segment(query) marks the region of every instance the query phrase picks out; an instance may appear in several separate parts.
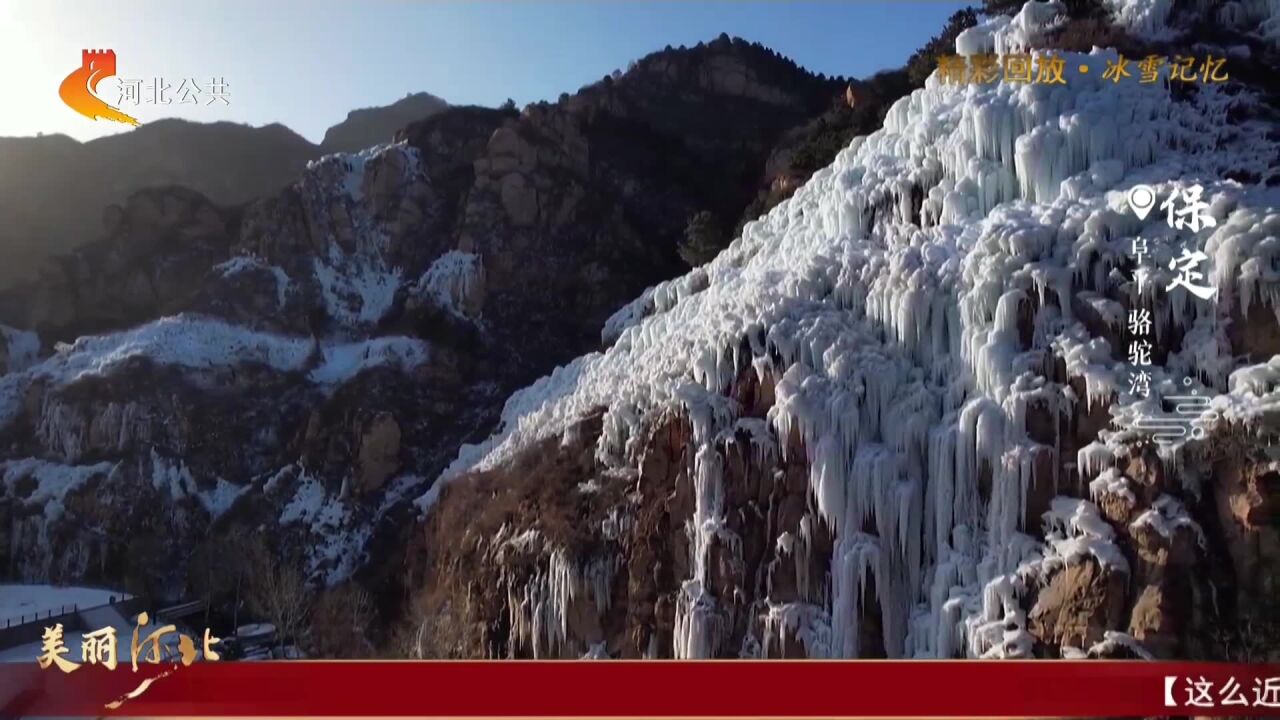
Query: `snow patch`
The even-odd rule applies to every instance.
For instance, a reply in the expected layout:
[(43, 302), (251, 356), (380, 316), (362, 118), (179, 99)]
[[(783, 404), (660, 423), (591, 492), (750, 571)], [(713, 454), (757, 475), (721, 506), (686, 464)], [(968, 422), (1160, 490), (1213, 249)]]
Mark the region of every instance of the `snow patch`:
[(283, 508), (278, 520), (281, 525), (297, 523), (307, 526), (311, 535), (310, 544), (306, 547), (307, 573), (310, 580), (324, 586), (332, 586), (350, 577), (364, 560), (365, 546), (372, 533), (370, 525), (357, 522), (351, 506), (346, 502), (344, 492), (329, 492), (319, 480), (303, 472), (299, 479), (291, 499)]
[[(57, 521), (63, 514), (65, 509), (64, 502), (69, 493), (80, 487), (94, 477), (107, 476), (115, 471), (117, 463), (103, 462), (91, 465), (67, 465), (31, 458), (25, 459), (0, 461), (0, 473), (8, 496), (17, 499), (27, 508), (42, 508), (46, 527)], [(28, 491), (24, 488), (22, 497), (18, 495), (20, 485), (25, 485), (24, 481), (29, 482), (34, 481), (34, 487)]]
[(283, 372), (306, 372), (313, 383), (324, 385), (341, 384), (367, 368), (390, 364), (407, 371), (427, 361), (428, 351), (426, 343), (406, 337), (387, 337), (348, 343), (322, 344), (313, 339), (292, 337), (244, 329), (219, 320), (184, 314), (160, 319), (134, 329), (106, 335), (81, 337), (73, 344), (60, 346), (54, 356), (26, 371), (24, 380), (41, 379), (62, 387), (87, 378), (107, 376), (133, 359), (144, 358), (156, 364), (178, 366), (196, 370), (217, 369), (249, 364), (262, 364)]
[(275, 281), (277, 298), (277, 308), (283, 308), (286, 304), (288, 295), (292, 289), (292, 284), (290, 279), (283, 269), (276, 265), (269, 265), (260, 259), (250, 255), (239, 255), (215, 266), (213, 270), (225, 278), (248, 272), (263, 272), (270, 273)]
[[(64, 607), (92, 608), (128, 599), (130, 596), (122, 592), (107, 589), (67, 586), (12, 584), (2, 584), (0, 588), (0, 623), (19, 622), (23, 616), (59, 614)], [(23, 660), (29, 661), (36, 656), (32, 655)]]
[(1187, 528), (1197, 539), (1201, 548), (1206, 547), (1206, 540), (1203, 530), (1190, 516), (1181, 502), (1172, 496), (1162, 494), (1149, 509), (1140, 514), (1129, 526), (1133, 530), (1145, 527), (1150, 528), (1167, 540), (1171, 541), (1179, 528)]
[(374, 324), (383, 318), (393, 305), (396, 294), (402, 283), (402, 270), (386, 268), (380, 257), (374, 258), (344, 254), (332, 245), (329, 260), (313, 259), (313, 272), (320, 286), (326, 308), (331, 316), (347, 325), (356, 326)]

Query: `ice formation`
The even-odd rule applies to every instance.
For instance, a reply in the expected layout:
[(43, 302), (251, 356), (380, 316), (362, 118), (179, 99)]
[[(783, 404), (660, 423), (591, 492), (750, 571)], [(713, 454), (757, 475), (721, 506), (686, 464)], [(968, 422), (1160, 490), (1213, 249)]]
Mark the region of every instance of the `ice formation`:
[[(616, 569), (616, 558), (596, 557), (582, 566), (561, 549), (551, 554), (546, 570), (539, 566), (536, 573), (521, 584), (508, 584), (508, 619), (514, 641), (531, 646), (534, 658), (554, 657), (568, 635), (570, 622), (569, 608), (575, 599), (584, 599), (596, 618), (602, 617), (609, 608), (611, 600), (610, 588)], [(540, 535), (534, 530), (512, 536), (509, 526), (503, 525), (491, 546), (500, 559), (508, 553), (519, 554), (528, 552), (540, 543)], [(608, 657), (604, 644), (600, 642), (587, 649), (587, 655), (593, 657)]]
[[(749, 641), (742, 654), (760, 654), (767, 644), (797, 637), (813, 655), (856, 656), (860, 608), (877, 603), (890, 657), (1026, 657), (1032, 645), (1018, 597), (1064, 564), (1095, 561), (1109, 572), (1129, 572), (1110, 527), (1090, 500), (1058, 497), (1046, 515), (1043, 543), (1025, 528), (1029, 489), (1041, 464), (1058, 468), (1059, 445), (1031, 439), (1027, 420), (1037, 409), (1054, 418), (1081, 409), (1110, 408), (1122, 430), (1141, 400), (1129, 394), (1127, 362), (1102, 334), (1118, 325), (1118, 312), (1152, 300), (1129, 283), (1128, 245), (1139, 233), (1157, 248), (1150, 284), (1166, 287), (1173, 277), (1163, 266), (1183, 248), (1206, 249), (1206, 276), (1219, 292), (1218, 305), (1201, 305), (1179, 287), (1162, 298), (1157, 332), (1184, 331), (1191, 340), (1154, 372), (1153, 393), (1170, 393), (1185, 375), (1241, 412), (1277, 392), (1274, 366), (1239, 370), (1219, 327), (1224, 314), (1255, 303), (1279, 311), (1274, 256), (1280, 193), (1265, 184), (1276, 177), (1276, 145), (1259, 123), (1224, 121), (1233, 104), (1257, 101), (1247, 92), (1206, 85), (1191, 99), (1175, 99), (1165, 83), (1129, 84), (1121, 92), (1100, 78), (1114, 51), (1096, 49), (1088, 54), (1065, 53), (1067, 65), (1093, 68), (1065, 85), (945, 86), (936, 77), (889, 109), (883, 129), (854, 141), (792, 197), (755, 222), (713, 261), (680, 279), (658, 286), (611, 318), (603, 334), (610, 348), (581, 358), (509, 398), (499, 432), (480, 445), (466, 446), (419, 507), (429, 507), (442, 483), (464, 471), (498, 467), (537, 439), (560, 434), (595, 407), (607, 407), (596, 456), (608, 465), (633, 467), (641, 422), (666, 407), (684, 411), (692, 425), (696, 506), (688, 528), (692, 569), (677, 597), (674, 645), (677, 658), (723, 654), (723, 608), (705, 574), (709, 549), (739, 542), (723, 525), (722, 440), (739, 419), (727, 392), (744, 371), (777, 384), (765, 431), (782, 452), (798, 437), (806, 454), (813, 505), (835, 538), (827, 577), (811, 579), (815, 602), (765, 608), (763, 636)], [(994, 18), (957, 39), (957, 52), (1006, 52), (1031, 47), (1062, 18), (1060, 4), (1031, 2), (1015, 18)], [(1174, 234), (1156, 214), (1141, 222), (1126, 209), (1125, 192), (1139, 182), (1153, 185), (1162, 197), (1200, 183), (1216, 225)], [(1106, 432), (1074, 456), (1077, 479), (1096, 497), (1132, 493), (1113, 466), (1133, 432)], [(518, 627), (547, 648), (562, 639), (551, 577), (511, 602), (529, 610)], [(1120, 5), (1120, 21), (1139, 32), (1160, 34), (1168, 4), (1153, 0)], [(1137, 521), (1160, 532), (1183, 523), (1173, 504), (1166, 503)], [(1265, 182), (1249, 188), (1225, 176), (1243, 170)], [(785, 553), (803, 550), (802, 538), (788, 535), (778, 541)], [(1078, 307), (1103, 321), (1091, 327)]]
[(1273, 45), (1280, 45), (1280, 0), (1230, 0), (1219, 4), (1216, 18), (1222, 25), (1244, 31), (1269, 42)]
[(436, 260), (411, 288), (411, 295), (428, 299), (449, 312), (464, 318), (473, 318), (479, 313), (480, 305), (478, 294), (482, 292), (484, 277), (482, 261), (478, 255), (454, 250), (446, 253)]
[[(326, 241), (325, 252), (313, 258), (311, 268), (330, 316), (350, 327), (365, 327), (376, 324), (391, 309), (404, 281), (402, 269), (389, 262), (387, 220), (379, 211), (368, 189), (378, 174), (397, 170), (401, 175), (392, 186), (405, 187), (424, 178), (417, 150), (404, 143), (377, 146), (354, 154), (334, 154), (309, 163), (299, 187), (306, 216), (312, 220), (314, 232)], [(345, 188), (341, 214), (327, 206), (333, 199), (328, 190), (334, 187)]]
[(1106, 0), (1116, 23), (1135, 35), (1153, 40), (1170, 39), (1175, 33), (1168, 27), (1168, 20), (1174, 6), (1174, 0)]

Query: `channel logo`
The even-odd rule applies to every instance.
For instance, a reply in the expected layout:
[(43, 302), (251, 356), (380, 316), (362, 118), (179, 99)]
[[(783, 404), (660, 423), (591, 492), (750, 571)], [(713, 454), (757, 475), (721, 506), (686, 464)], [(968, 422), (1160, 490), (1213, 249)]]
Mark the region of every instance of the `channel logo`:
[(115, 51), (109, 50), (82, 50), (82, 65), (67, 76), (59, 87), (59, 95), (66, 105), (80, 114), (92, 120), (102, 119), (134, 126), (141, 124), (137, 119), (112, 106), (98, 96), (97, 87), (102, 80), (116, 75), (117, 63)]

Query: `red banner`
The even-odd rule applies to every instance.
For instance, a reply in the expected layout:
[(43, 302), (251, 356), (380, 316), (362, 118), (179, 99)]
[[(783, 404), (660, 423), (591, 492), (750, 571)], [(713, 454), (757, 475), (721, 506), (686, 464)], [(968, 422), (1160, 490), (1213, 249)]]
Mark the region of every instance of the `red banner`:
[(190, 666), (142, 665), (135, 674), (126, 661), (113, 671), (90, 665), (66, 675), (55, 667), (40, 671), (33, 663), (0, 665), (0, 717), (45, 716), (227, 716), (670, 717), (940, 717), (1022, 717), (1191, 715), (1280, 716), (1280, 665), (1251, 665), (1109, 661), (954, 662), (810, 661), (640, 661), (346, 662), (304, 661), (196, 663)]

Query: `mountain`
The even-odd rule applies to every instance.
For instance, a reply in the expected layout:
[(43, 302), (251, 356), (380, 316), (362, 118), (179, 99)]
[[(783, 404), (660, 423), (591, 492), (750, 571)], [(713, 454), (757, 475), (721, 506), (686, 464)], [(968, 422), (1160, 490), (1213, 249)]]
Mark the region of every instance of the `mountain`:
[[(1276, 657), (1280, 470), (1274, 453), (1280, 357), (1274, 239), (1280, 232), (1275, 96), (1261, 69), (1275, 65), (1274, 18), (1257, 5), (1222, 13), (1131, 0), (1102, 15), (1075, 13), (1084, 3), (1028, 3), (1012, 16), (959, 19), (941, 34), (961, 54), (1062, 47), (1067, 67), (1089, 67), (1065, 85), (963, 87), (895, 78), (859, 82), (815, 76), (762, 46), (731, 38), (657, 52), (572, 94), (522, 110), (452, 107), (402, 129), (395, 143), (311, 161), (286, 188), (240, 205), (172, 185), (139, 191), (108, 214), (105, 235), (45, 265), (38, 280), (0, 294), (0, 570), (6, 579), (107, 585), (160, 600), (207, 599), (215, 626), (236, 601), (311, 654), (467, 657)], [(1173, 53), (1209, 24), (1214, 52), (1238, 58), (1229, 84), (1112, 86), (1101, 77), (1116, 50), (1077, 51), (1103, 37), (1132, 57)], [(1212, 226), (1173, 232), (1160, 211), (1140, 221), (1125, 209), (1126, 191), (1138, 182), (1186, 198), (1198, 183)], [(1208, 435), (1160, 445), (1135, 421), (1167, 396), (1195, 391), (1219, 417), (1195, 416)], [(690, 218), (705, 217), (743, 231), (711, 261), (689, 271), (680, 256)], [(1151, 324), (1150, 398), (1130, 388), (1128, 312), (1147, 310)], [(1182, 250), (1195, 250), (1216, 305), (1172, 285)], [(1139, 289), (1130, 252), (1137, 237), (1149, 240), (1149, 281)], [(758, 219), (750, 209), (781, 175), (788, 179)], [(827, 154), (832, 133), (861, 132), (871, 120), (881, 125)], [(285, 603), (259, 598), (268, 589), (293, 588)], [(936, 38), (915, 69), (948, 48)]]
[[(1276, 57), (1274, 8), (1221, 14), (1143, 2), (1115, 3), (1109, 21), (1076, 20), (1062, 3), (1027, 2), (1014, 16), (993, 15), (955, 38), (961, 56), (1088, 43), (1088, 31), (1119, 37), (1135, 57), (1174, 54), (1203, 23), (1221, 22), (1237, 59), (1235, 83), (1113, 85), (1102, 76), (1117, 51), (1063, 52), (1067, 68), (1088, 67), (1061, 85), (929, 85), (892, 104), (880, 130), (861, 136), (706, 265), (648, 290), (606, 323), (606, 350), (585, 355), (510, 396), (495, 434), (465, 449), (419, 502), (427, 517), (409, 559), (413, 592), (394, 648), (415, 657), (649, 658), (818, 657), (953, 658), (1100, 657), (1278, 659), (1280, 618), (1271, 599), (1280, 583), (1280, 455), (1280, 308), (1276, 304), (1280, 195), (1278, 119), (1273, 91), (1247, 81)], [(1201, 195), (1209, 221), (1175, 230), (1161, 211), (1139, 220), (1127, 207), (1126, 192), (1140, 182), (1181, 203)], [(1137, 238), (1148, 241), (1147, 282), (1140, 285), (1132, 249)], [(1149, 367), (1128, 351), (1145, 334), (1155, 346)], [(1176, 282), (1195, 281), (1217, 292), (1210, 302)], [(1180, 272), (1189, 255), (1201, 264), (1194, 276)]]
[(327, 130), (320, 146), (325, 154), (339, 152), (354, 152), (388, 141), (400, 130), (411, 123), (430, 116), (448, 107), (448, 103), (428, 93), (411, 94), (387, 106), (360, 109), (350, 112), (345, 120)]
[[(726, 36), (696, 47), (664, 50), (571, 95), (522, 110), (451, 107), (405, 128), (393, 144), (311, 160), (292, 184), (261, 199), (233, 206), (173, 185), (139, 191), (108, 215), (104, 236), (44, 265), (38, 280), (0, 293), (7, 373), (0, 378), (0, 566), (12, 578), (111, 584), (154, 598), (206, 597), (218, 608), (235, 596), (234, 576), (256, 558), (270, 557), (269, 570), (312, 585), (317, 612), (366, 591), (379, 600), (370, 638), (336, 648), (364, 647), (395, 615), (407, 579), (398, 571), (414, 527), (414, 504), (463, 445), (490, 432), (509, 392), (600, 345), (600, 329), (621, 304), (684, 268), (677, 252), (688, 217), (703, 210), (738, 218), (756, 193), (767, 157), (781, 136), (827, 108), (847, 83), (815, 76), (763, 47)], [(317, 619), (307, 649), (325, 653), (327, 627)]]
[(192, 189), (221, 204), (236, 205), (277, 192), (295, 179), (309, 161), (340, 148), (358, 148), (388, 142), (397, 130), (444, 107), (443, 101), (421, 92), (386, 107), (358, 110), (326, 133), (326, 142), (317, 146), (278, 123), (257, 128), (228, 122), (196, 123), (172, 119), (149, 122), (134, 130), (81, 143), (61, 135), (26, 138), (0, 138), (0, 212), (7, 220), (0, 237), (7, 261), (0, 269), (0, 288), (30, 280), (45, 260), (97, 239), (103, 228), (103, 214), (112, 205), (123, 203), (133, 193), (149, 187), (177, 185)]

